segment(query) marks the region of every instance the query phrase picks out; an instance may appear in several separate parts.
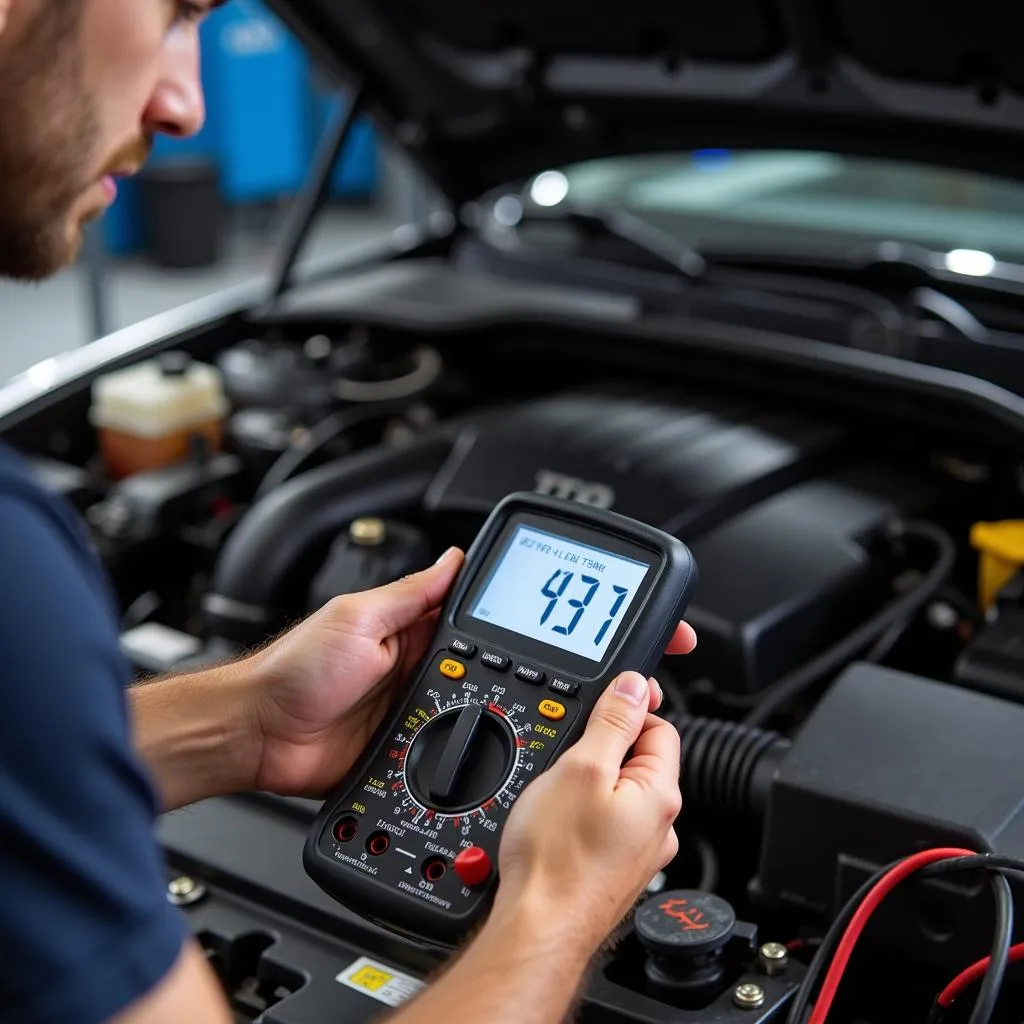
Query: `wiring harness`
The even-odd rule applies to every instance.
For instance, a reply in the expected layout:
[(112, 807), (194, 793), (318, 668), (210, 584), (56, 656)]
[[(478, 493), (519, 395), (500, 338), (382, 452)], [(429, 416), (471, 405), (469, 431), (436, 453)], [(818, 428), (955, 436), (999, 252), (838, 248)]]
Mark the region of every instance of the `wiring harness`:
[(927, 1024), (940, 1024), (947, 1010), (977, 982), (981, 981), (968, 1024), (989, 1024), (995, 1010), (1008, 964), (1024, 959), (1024, 943), (1011, 946), (1014, 914), (1012, 893), (1006, 877), (1024, 878), (1024, 860), (954, 848), (937, 848), (923, 851), (888, 865), (866, 881), (841, 910), (821, 942), (790, 1008), (785, 1024), (825, 1024), (857, 942), (874, 913), (891, 891), (911, 876), (926, 878), (968, 871), (983, 871), (987, 873), (995, 901), (995, 930), (990, 955), (967, 968), (951, 981), (936, 998), (931, 1008)]

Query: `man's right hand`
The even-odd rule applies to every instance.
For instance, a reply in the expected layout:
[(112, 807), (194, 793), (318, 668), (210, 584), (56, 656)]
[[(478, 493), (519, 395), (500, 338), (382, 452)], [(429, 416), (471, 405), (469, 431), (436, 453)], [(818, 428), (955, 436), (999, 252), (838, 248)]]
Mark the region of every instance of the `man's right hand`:
[(648, 883), (676, 854), (679, 844), (672, 825), (681, 808), (679, 735), (673, 725), (650, 714), (661, 704), (661, 687), (637, 673), (627, 671), (613, 681), (597, 703), (582, 737), (551, 768), (529, 785), (514, 805), (505, 828), (499, 853), (500, 883), (493, 912), (499, 916), (514, 905), (521, 914), (528, 907), (543, 920), (558, 921), (566, 941), (589, 946), (584, 955), (589, 956), (618, 924)]

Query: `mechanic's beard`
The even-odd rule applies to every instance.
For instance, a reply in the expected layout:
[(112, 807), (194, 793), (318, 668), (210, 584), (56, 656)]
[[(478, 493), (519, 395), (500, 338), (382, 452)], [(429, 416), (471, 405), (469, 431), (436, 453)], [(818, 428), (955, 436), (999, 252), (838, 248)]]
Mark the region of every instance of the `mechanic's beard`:
[(26, 280), (40, 280), (73, 263), (80, 247), (83, 221), (101, 210), (76, 212), (90, 186), (89, 173), (100, 133), (94, 104), (83, 85), (76, 32), (73, 26), (47, 9), (0, 64), (0, 199), (0, 275)]

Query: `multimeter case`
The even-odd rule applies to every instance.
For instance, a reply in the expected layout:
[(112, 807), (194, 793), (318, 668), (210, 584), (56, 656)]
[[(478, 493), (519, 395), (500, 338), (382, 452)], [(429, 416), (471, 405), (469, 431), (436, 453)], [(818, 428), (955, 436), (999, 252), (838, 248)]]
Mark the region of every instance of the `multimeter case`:
[[(494, 561), (495, 552), (489, 553), (511, 522), (520, 515), (538, 515), (615, 538), (623, 538), (649, 553), (653, 572), (590, 677), (571, 672), (579, 682), (596, 684), (582, 691), (579, 712), (560, 737), (541, 770), (550, 766), (583, 733), (589, 714), (607, 683), (622, 671), (633, 670), (649, 676), (662, 657), (698, 581), (698, 568), (687, 546), (676, 537), (614, 512), (529, 492), (515, 492), (499, 501), (467, 551), (464, 563), (444, 601), (431, 644), (388, 711), (357, 763), (323, 803), (303, 847), (303, 866), (313, 881), (348, 909), (389, 930), (442, 950), (456, 945), (488, 914), (496, 885), (496, 870), (486, 890), (465, 914), (451, 913), (397, 892), (390, 884), (334, 860), (319, 847), (339, 813), (346, 813), (362, 779), (399, 728), (415, 685), (423, 679), (449, 638), (467, 633), (457, 621), (459, 610), (476, 583)], [(500, 833), (492, 839), (495, 864)], [(523, 646), (537, 643), (523, 636)]]

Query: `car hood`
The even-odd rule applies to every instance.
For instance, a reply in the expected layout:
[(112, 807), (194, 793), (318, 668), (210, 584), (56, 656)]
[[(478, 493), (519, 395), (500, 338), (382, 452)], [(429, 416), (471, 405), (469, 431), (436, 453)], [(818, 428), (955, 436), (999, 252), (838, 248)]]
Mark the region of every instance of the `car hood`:
[(1024, 60), (1017, 41), (1024, 36), (1024, 5), (1010, 0), (716, 0), (712, 3), (596, 0), (587, 5), (539, 0), (267, 0), (319, 60), (349, 83), (363, 88), (368, 109), (454, 202), (476, 198), (495, 186), (523, 179), (542, 169), (606, 155), (706, 147), (810, 149), (923, 161), (1020, 177), (1024, 169)]

